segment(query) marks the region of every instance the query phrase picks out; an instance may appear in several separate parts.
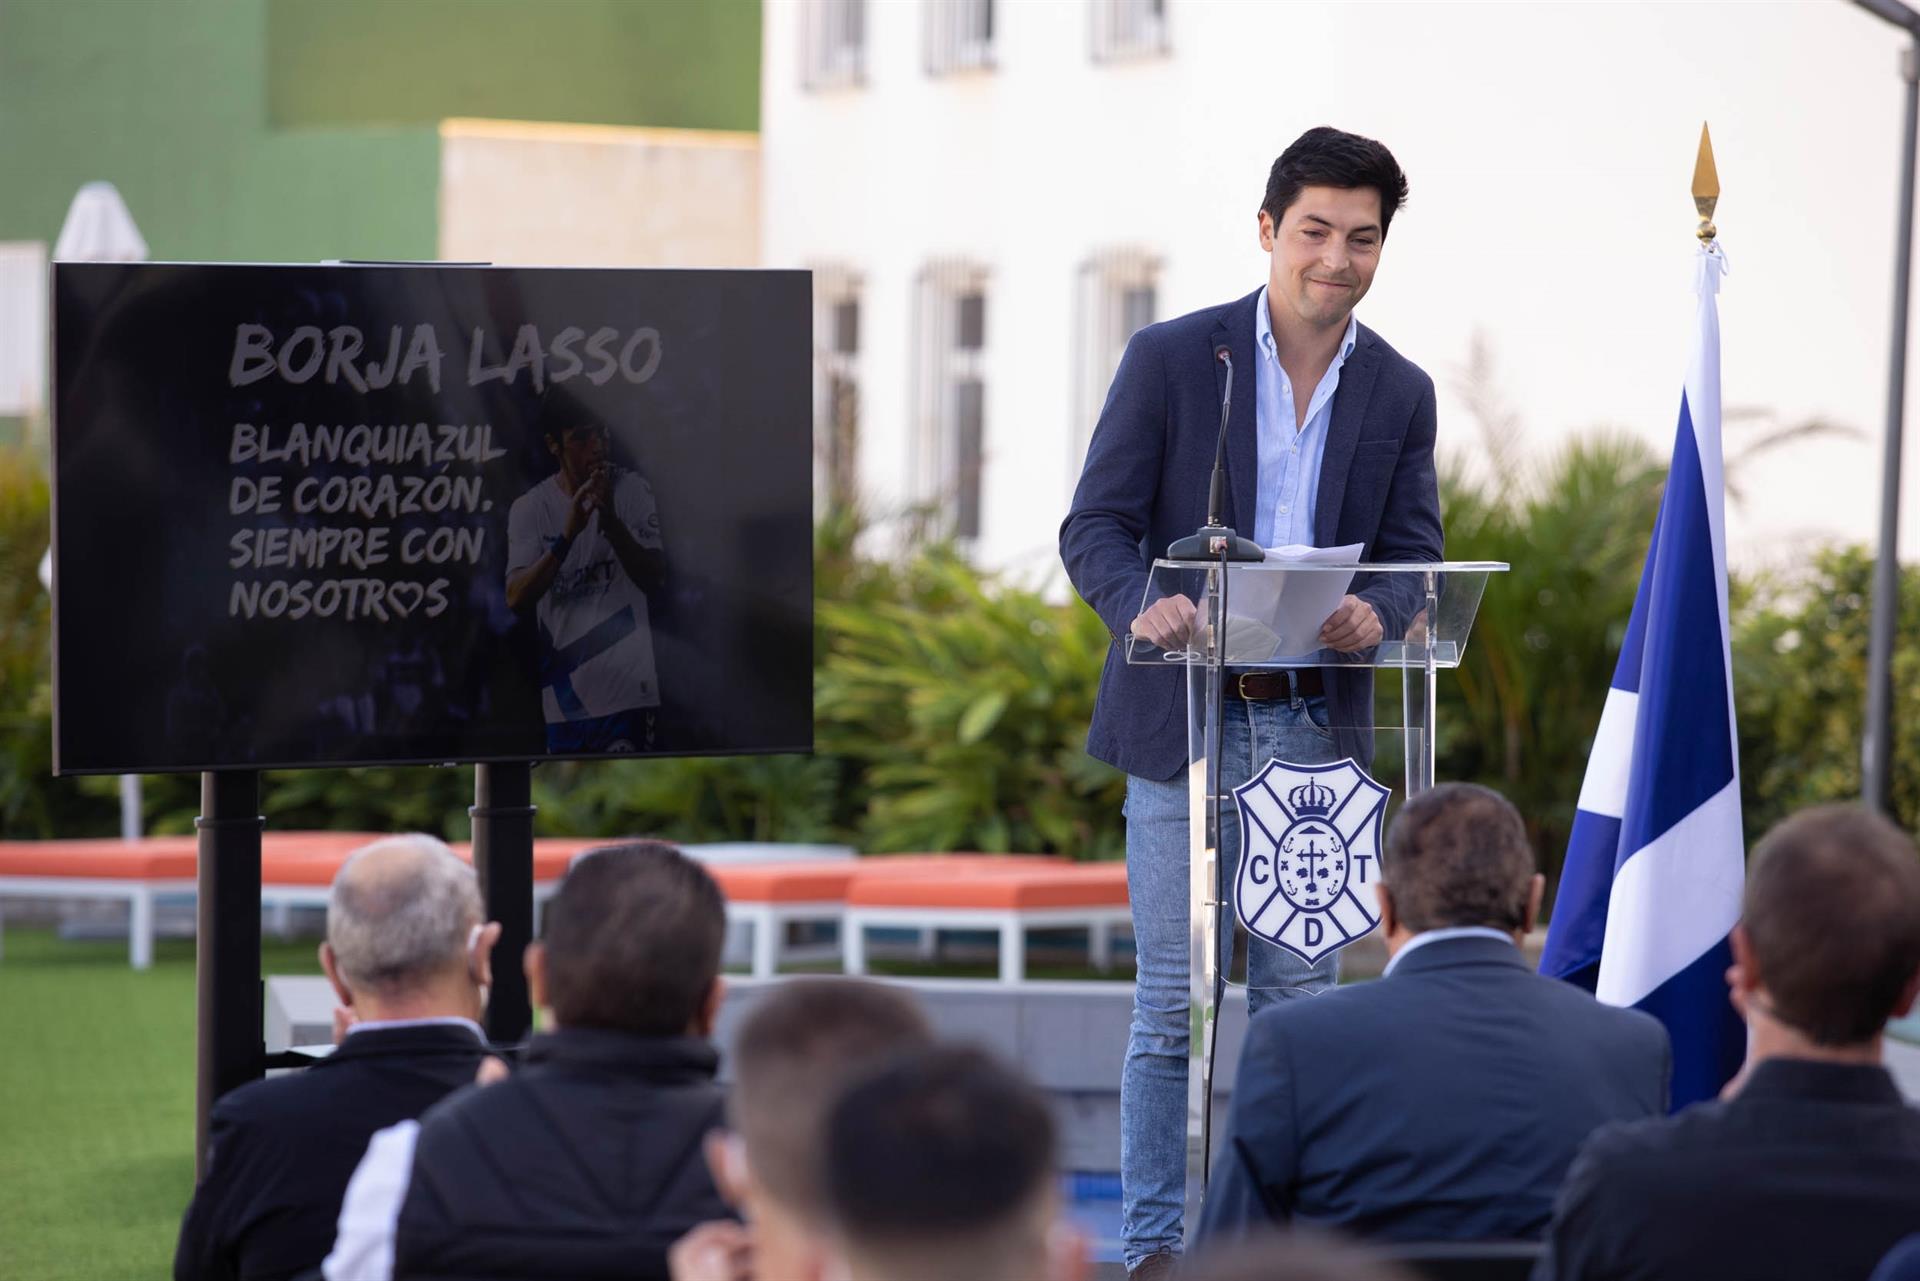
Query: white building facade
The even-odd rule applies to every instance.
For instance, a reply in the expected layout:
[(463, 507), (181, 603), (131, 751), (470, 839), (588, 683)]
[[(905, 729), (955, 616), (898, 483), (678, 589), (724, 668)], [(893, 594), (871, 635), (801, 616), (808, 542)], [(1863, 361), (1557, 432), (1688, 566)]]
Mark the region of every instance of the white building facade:
[[(762, 264), (814, 268), (822, 472), (887, 516), (921, 504), (983, 562), (1041, 580), (1058, 575), (1055, 536), (1120, 349), (1138, 325), (1242, 296), (1265, 280), (1254, 224), (1272, 158), (1306, 127), (1328, 123), (1386, 141), (1409, 174), (1412, 200), (1393, 228), (1361, 319), (1434, 375), (1441, 392), (1441, 449), (1474, 456), (1480, 440), (1458, 389), (1477, 341), (1494, 357), (1496, 395), (1516, 412), (1534, 454), (1583, 429), (1609, 424), (1670, 445), (1691, 316), (1691, 170), (1701, 120), (1711, 120), (1724, 190), (1718, 221), (1734, 270), (1722, 293), (1726, 400), (1794, 421), (1816, 417), (1860, 429), (1859, 439), (1817, 438), (1757, 461), (1740, 476), (1747, 499), (1729, 514), (1736, 563), (1799, 559), (1808, 536), (1872, 537), (1885, 380), (1900, 94), (1895, 33), (1840, 3), (1725, 5), (1266, 4), (1251, 0), (767, 0), (763, 7)], [(1920, 550), (1916, 519), (1902, 544)]]

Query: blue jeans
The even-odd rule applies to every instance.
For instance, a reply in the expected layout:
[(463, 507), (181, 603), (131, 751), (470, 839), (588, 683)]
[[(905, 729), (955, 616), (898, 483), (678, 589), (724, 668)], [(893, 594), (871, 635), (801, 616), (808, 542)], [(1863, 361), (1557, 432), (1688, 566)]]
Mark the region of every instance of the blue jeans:
[[(1190, 997), (1189, 797), (1185, 771), (1169, 782), (1129, 776), (1126, 803), (1126, 856), (1137, 961), (1134, 1008), (1121, 1085), (1122, 1239), (1127, 1266), (1155, 1252), (1181, 1250), (1185, 1187)], [(1224, 706), (1221, 782), (1229, 792), (1274, 758), (1304, 765), (1335, 760), (1325, 700), (1317, 698), (1250, 702), (1229, 698)], [(1278, 999), (1319, 993), (1336, 982), (1337, 952), (1311, 966), (1275, 945), (1249, 937), (1248, 1001), (1255, 1012)], [(1239, 819), (1229, 793), (1222, 808), (1222, 878), (1231, 894), (1240, 846)], [(1231, 955), (1234, 930), (1228, 927), (1222, 940), (1223, 970)]]

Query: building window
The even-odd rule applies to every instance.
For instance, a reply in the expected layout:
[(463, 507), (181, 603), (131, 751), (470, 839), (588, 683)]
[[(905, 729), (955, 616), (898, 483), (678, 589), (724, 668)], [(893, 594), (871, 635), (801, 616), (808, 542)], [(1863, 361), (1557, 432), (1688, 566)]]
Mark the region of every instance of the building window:
[(917, 287), (917, 341), (915, 427), (911, 460), (915, 498), (932, 510), (938, 530), (964, 542), (979, 538), (982, 532), (987, 332), (987, 272), (976, 263), (948, 262), (931, 265), (922, 272)]
[(30, 417), (38, 414), (45, 404), (47, 281), (46, 245), (40, 242), (0, 242), (0, 417)]
[(1074, 408), (1077, 431), (1073, 434), (1070, 476), (1076, 478), (1122, 353), (1132, 335), (1158, 316), (1160, 263), (1157, 257), (1139, 248), (1121, 248), (1100, 253), (1082, 263), (1078, 271), (1075, 308), (1076, 386)]
[(1090, 10), (1092, 58), (1097, 62), (1163, 55), (1169, 51), (1166, 8), (1168, 0), (1089, 0)]
[(991, 68), (994, 64), (995, 0), (927, 0), (924, 10), (925, 67), (929, 74), (938, 75), (959, 71)]
[(815, 443), (816, 495), (823, 510), (841, 510), (851, 505), (856, 497), (860, 406), (858, 370), (861, 330), (861, 278), (844, 267), (823, 267), (814, 271), (815, 305)]
[(809, 90), (862, 84), (865, 78), (866, 24), (866, 0), (804, 0), (802, 23), (803, 54), (802, 85)]

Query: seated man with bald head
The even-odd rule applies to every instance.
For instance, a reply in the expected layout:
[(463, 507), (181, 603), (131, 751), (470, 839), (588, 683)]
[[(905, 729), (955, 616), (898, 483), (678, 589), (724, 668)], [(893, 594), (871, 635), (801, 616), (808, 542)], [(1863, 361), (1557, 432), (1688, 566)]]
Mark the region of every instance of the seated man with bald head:
[(175, 1258), (175, 1281), (235, 1278), (248, 1281), (288, 1278), (317, 1268), (329, 1250), (346, 1185), (375, 1131), (420, 1114), (458, 1087), (473, 1081), (486, 1049), (480, 1025), (490, 954), (501, 927), (486, 922), (474, 871), (436, 838), (416, 835), (385, 838), (351, 854), (332, 884), (320, 961), (352, 1023), (335, 1052), (305, 1071), (247, 1085), (222, 1097), (211, 1111), (208, 1169), (186, 1213)]
[(1648, 1014), (1604, 1006), (1577, 987), (1533, 973), (1516, 944), (1533, 928), (1543, 888), (1520, 816), (1499, 793), (1471, 784), (1444, 784), (1407, 801), (1389, 829), (1378, 899), (1389, 960), (1383, 978), (1263, 1009), (1250, 1022), (1232, 1100), (1229, 1130), (1205, 1204), (1201, 1241), (1214, 1245), (1272, 1223), (1311, 1222), (1380, 1241), (1473, 1241), (1539, 1238), (1548, 1226), (1554, 1193), (1581, 1143), (1604, 1122), (1658, 1116), (1666, 1109), (1670, 1061), (1666, 1030)]

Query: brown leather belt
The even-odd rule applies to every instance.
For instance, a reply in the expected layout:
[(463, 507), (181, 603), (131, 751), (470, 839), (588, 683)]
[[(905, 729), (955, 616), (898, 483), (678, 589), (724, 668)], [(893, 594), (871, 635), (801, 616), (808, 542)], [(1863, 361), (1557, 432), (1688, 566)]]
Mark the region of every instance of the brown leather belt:
[(1296, 689), (1301, 698), (1325, 696), (1325, 687), (1322, 672), (1317, 668), (1286, 670), (1259, 670), (1227, 673), (1226, 694), (1247, 701), (1259, 702), (1291, 699)]

